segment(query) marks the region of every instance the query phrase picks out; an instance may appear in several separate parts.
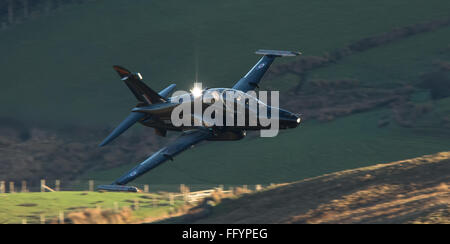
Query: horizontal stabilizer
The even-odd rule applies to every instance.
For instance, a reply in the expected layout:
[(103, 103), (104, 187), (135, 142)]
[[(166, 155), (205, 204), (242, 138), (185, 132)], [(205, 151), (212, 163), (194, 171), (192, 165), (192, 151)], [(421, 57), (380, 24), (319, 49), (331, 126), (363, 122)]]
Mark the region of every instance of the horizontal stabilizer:
[(172, 84), (170, 85), (161, 91), (160, 90), (159, 95), (167, 99), (170, 94), (172, 93), (176, 86), (176, 84)]
[(255, 54), (266, 55), (278, 57), (289, 56), (296, 56), (301, 54), (300, 52), (288, 51), (271, 50), (267, 50), (261, 49), (257, 51), (256, 50)]
[(139, 192), (139, 189), (133, 186), (129, 186), (115, 185), (101, 185), (97, 187), (98, 190), (103, 191), (111, 191), (128, 192)]
[(123, 133), (125, 131), (133, 125), (138, 121), (146, 116), (147, 115), (143, 113), (139, 113), (133, 112), (119, 124), (108, 136), (99, 146), (101, 147), (107, 144)]

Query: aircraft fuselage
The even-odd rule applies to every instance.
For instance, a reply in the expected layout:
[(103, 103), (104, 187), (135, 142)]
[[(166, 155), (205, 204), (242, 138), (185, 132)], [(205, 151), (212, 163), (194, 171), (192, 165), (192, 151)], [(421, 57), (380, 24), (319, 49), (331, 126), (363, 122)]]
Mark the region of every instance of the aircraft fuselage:
[[(300, 122), (300, 117), (293, 113), (283, 109), (270, 106), (262, 102), (258, 98), (236, 90), (227, 88), (214, 88), (203, 90), (201, 96), (195, 97), (191, 92), (181, 95), (168, 98), (170, 102), (183, 106), (189, 106), (191, 113), (195, 113), (196, 101), (201, 107), (200, 116), (203, 116), (206, 110), (212, 106), (221, 106), (223, 124), (209, 126), (204, 120), (201, 126), (205, 126), (216, 132), (217, 135), (210, 140), (221, 140), (222, 137), (225, 140), (238, 140), (245, 137), (245, 131), (268, 129), (271, 125), (262, 124), (260, 118), (264, 116), (271, 118), (272, 113), (278, 114), (278, 125), (279, 129), (296, 128)], [(195, 124), (195, 119), (191, 119), (190, 125), (175, 126), (172, 121), (172, 110), (165, 111), (161, 109), (162, 112), (155, 116), (149, 114), (139, 121), (142, 125), (155, 128), (159, 130), (176, 131), (183, 131), (193, 129), (200, 126)], [(233, 101), (231, 107), (227, 103), (227, 99), (224, 92), (235, 92), (237, 99)], [(230, 117), (232, 122), (230, 125), (226, 123), (230, 121), (225, 121), (227, 117)], [(236, 101), (244, 98), (245, 102), (239, 103)], [(243, 123), (238, 123), (238, 118), (243, 118)], [(252, 116), (254, 116), (255, 122), (251, 123)], [(252, 106), (251, 102), (256, 105)], [(214, 114), (214, 117), (218, 115)]]

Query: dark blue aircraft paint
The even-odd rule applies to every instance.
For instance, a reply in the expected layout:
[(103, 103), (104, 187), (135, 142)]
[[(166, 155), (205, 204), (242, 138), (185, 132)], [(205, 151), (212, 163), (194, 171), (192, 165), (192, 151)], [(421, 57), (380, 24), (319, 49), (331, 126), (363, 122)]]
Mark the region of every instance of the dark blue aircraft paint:
[(212, 136), (211, 132), (207, 129), (200, 129), (202, 130), (188, 131), (181, 136), (173, 143), (172, 143), (155, 153), (143, 162), (115, 181), (113, 184), (122, 185), (126, 184), (141, 175), (154, 168), (169, 159), (173, 161), (173, 157), (197, 143), (207, 139)]
[[(99, 146), (103, 146), (109, 143), (137, 122), (140, 121), (143, 125), (154, 127), (158, 133), (165, 136), (165, 131), (173, 128), (167, 126), (163, 123), (159, 123), (154, 126), (150, 123), (145, 122), (156, 121), (161, 122), (159, 117), (161, 113), (168, 115), (173, 107), (170, 103), (168, 97), (175, 87), (175, 83), (169, 86), (160, 92), (157, 93), (145, 84), (142, 80), (142, 76), (138, 73), (132, 73), (123, 67), (117, 66), (113, 67), (135, 96), (140, 103), (134, 108), (129, 116), (117, 126)], [(199, 127), (186, 131), (174, 141), (151, 156), (115, 181), (112, 185), (102, 185), (97, 188), (101, 190), (118, 191), (138, 191), (136, 187), (122, 186), (131, 181), (168, 160), (192, 146), (204, 140), (235, 140), (235, 138), (241, 139), (245, 136), (245, 132), (236, 127), (229, 128), (222, 131), (218, 131), (211, 128)], [(296, 52), (268, 50), (259, 50), (255, 53), (264, 55), (247, 74), (234, 85), (233, 89), (245, 92), (255, 89), (263, 76), (276, 57), (291, 56), (296, 56), (301, 53)], [(286, 110), (280, 109), (280, 129), (295, 128), (300, 122), (300, 118), (296, 115)]]
[(99, 146), (103, 146), (107, 144), (116, 138), (142, 118), (146, 117), (146, 114), (142, 113), (135, 112), (131, 112), (129, 116), (124, 119), (108, 136)]
[(272, 63), (276, 56), (268, 55), (267, 56), (263, 56), (249, 72), (235, 84), (232, 88), (246, 92), (254, 89), (259, 86), (258, 85), (259, 82)]

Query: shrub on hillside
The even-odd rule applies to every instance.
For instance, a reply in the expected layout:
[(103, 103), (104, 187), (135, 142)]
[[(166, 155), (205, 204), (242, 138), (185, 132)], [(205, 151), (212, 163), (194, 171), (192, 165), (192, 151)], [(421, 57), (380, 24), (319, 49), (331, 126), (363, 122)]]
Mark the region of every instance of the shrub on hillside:
[(440, 70), (432, 72), (426, 74), (421, 77), (421, 82), (419, 85), (419, 87), (427, 89), (430, 89), (431, 93), (431, 97), (434, 99), (439, 99), (443, 98), (448, 97), (450, 96), (450, 72), (447, 70), (441, 68)]

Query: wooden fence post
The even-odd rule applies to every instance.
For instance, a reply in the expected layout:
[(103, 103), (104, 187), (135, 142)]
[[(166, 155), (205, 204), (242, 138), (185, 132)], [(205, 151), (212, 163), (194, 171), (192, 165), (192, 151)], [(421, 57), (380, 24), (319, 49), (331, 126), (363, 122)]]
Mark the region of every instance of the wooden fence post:
[(169, 202), (172, 207), (174, 204), (174, 197), (172, 193), (169, 193)]
[(55, 180), (55, 191), (60, 191), (60, 182), (61, 184), (60, 180)]
[(139, 200), (138, 199), (134, 199), (134, 210), (139, 210)]
[(156, 208), (157, 206), (157, 201), (158, 201), (156, 197), (154, 196), (152, 196), (152, 202), (153, 208)]
[(94, 191), (94, 180), (89, 180), (89, 191), (92, 191), (90, 192)]
[(190, 194), (189, 196), (190, 191), (189, 187), (183, 185), (184, 190), (183, 194), (185, 203), (186, 202), (190, 200), (189, 199)]
[(22, 193), (27, 192), (28, 192), (27, 187), (27, 182), (26, 181), (22, 181), (21, 184), (21, 191)]
[(115, 213), (119, 212), (119, 207), (118, 202), (114, 202), (113, 205), (114, 203), (114, 212), (117, 212)]
[(0, 193), (3, 194), (6, 192), (5, 187), (5, 181), (0, 181)]
[(184, 184), (180, 184), (180, 192), (183, 196), (183, 200), (186, 201), (187, 200), (186, 197), (186, 192), (185, 185)]
[(144, 186), (144, 191), (145, 193), (149, 193), (149, 186), (150, 185), (146, 184)]
[(40, 184), (40, 190), (41, 192), (45, 192), (45, 179), (41, 179)]
[(40, 222), (41, 224), (45, 224), (46, 223), (46, 219), (44, 214), (41, 214), (40, 217)]
[(60, 211), (58, 216), (59, 222), (59, 224), (64, 224), (64, 212), (62, 211)]
[(258, 183), (255, 187), (256, 192), (257, 191), (261, 191), (262, 190), (262, 186), (259, 184)]
[(15, 193), (14, 184), (14, 182), (9, 182), (9, 192), (11, 193)]

